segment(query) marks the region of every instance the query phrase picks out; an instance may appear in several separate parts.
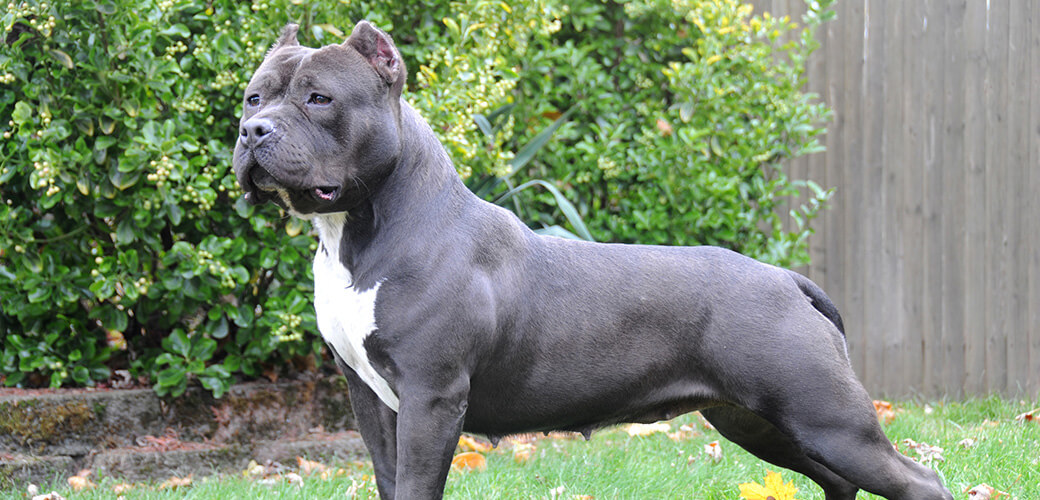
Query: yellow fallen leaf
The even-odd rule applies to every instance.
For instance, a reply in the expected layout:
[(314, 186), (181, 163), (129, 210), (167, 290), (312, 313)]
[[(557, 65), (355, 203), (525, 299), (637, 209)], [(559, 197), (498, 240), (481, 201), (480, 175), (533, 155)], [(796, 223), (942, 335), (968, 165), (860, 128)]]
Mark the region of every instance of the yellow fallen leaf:
[(650, 424), (638, 424), (640, 423), (629, 424), (626, 428), (626, 432), (631, 436), (647, 436), (656, 433), (668, 433), (671, 429), (670, 425), (666, 422), (657, 422)]
[(243, 476), (262, 476), (265, 472), (265, 467), (259, 464), (254, 460), (250, 460), (250, 461), (246, 468), (243, 472)]
[(785, 484), (780, 473), (768, 471), (763, 484), (753, 483), (747, 483), (739, 484), (741, 498), (748, 500), (798, 500), (793, 496), (797, 493), (797, 489), (792, 481)]
[(476, 438), (465, 434), (460, 436), (458, 442), (458, 448), (464, 451), (472, 451), (486, 453), (492, 450), (492, 445), (478, 441)]
[(536, 448), (533, 443), (521, 443), (514, 446), (513, 451), (513, 457), (515, 462), (519, 464), (528, 462), (531, 459)]
[(298, 456), (296, 458), (300, 470), (300, 474), (305, 475), (309, 475), (313, 473), (322, 473), (327, 470), (327, 466), (319, 462), (307, 460)]
[(486, 470), (486, 458), (481, 454), (477, 452), (464, 452), (455, 456), (452, 461), (452, 469), (462, 471), (482, 471)]

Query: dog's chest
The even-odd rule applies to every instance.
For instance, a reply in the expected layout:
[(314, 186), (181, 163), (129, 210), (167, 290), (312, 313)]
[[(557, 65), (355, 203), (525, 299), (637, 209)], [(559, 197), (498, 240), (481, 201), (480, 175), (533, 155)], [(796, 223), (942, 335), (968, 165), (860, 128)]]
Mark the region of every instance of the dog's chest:
[(377, 395), (391, 410), (398, 411), (399, 399), (385, 379), (377, 373), (370, 361), (363, 341), (376, 330), (375, 309), (380, 283), (367, 290), (359, 290), (353, 286), (352, 275), (339, 261), (339, 249), (344, 221), (344, 214), (316, 216), (314, 223), (318, 230), (321, 240), (313, 265), (316, 316), (319, 329), (323, 337), (342, 359)]

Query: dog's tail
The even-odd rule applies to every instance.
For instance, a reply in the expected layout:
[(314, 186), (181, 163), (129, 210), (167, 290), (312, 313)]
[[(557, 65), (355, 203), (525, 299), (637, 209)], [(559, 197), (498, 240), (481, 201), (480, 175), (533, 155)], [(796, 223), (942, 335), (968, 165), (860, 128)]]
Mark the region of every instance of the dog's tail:
[(841, 333), (845, 338), (845, 332), (842, 319), (837, 308), (821, 288), (808, 278), (796, 272), (788, 270), (799, 288), (811, 301), (812, 306), (832, 322)]

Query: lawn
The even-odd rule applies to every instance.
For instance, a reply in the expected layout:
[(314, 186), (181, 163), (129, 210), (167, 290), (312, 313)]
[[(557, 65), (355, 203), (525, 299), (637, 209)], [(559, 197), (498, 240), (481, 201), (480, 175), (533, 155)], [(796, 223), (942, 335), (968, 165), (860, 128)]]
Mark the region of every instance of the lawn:
[[(784, 482), (793, 481), (800, 500), (823, 499), (822, 492), (809, 480), (797, 474), (768, 465), (721, 438), (694, 413), (673, 420), (658, 429), (619, 427), (598, 431), (588, 443), (579, 434), (531, 438), (517, 442), (504, 442), (496, 449), (485, 452), (486, 470), (451, 472), (445, 497), (465, 499), (569, 499), (584, 498), (607, 499), (738, 499), (740, 483), (762, 482), (768, 471), (781, 471)], [(964, 402), (894, 403), (890, 422), (885, 424), (886, 433), (907, 455), (918, 457), (904, 439), (944, 449), (931, 463), (958, 499), (969, 499), (967, 490), (983, 482), (1009, 494), (1002, 499), (1040, 499), (1040, 422), (1035, 418), (1015, 418), (1040, 406), (1037, 402), (1009, 401), (994, 398)], [(263, 499), (376, 498), (370, 464), (302, 464), (313, 468), (308, 471), (295, 467), (277, 472), (257, 467), (241, 474), (192, 479), (189, 485), (176, 487), (159, 483), (124, 485), (112, 478), (89, 477), (94, 486), (75, 493), (67, 483), (40, 488), (41, 493), (53, 490), (71, 500), (114, 498), (117, 485), (126, 499), (237, 498)], [(27, 499), (25, 492), (3, 492), (0, 499)], [(717, 440), (722, 456), (714, 458), (706, 451)], [(860, 499), (879, 498), (861, 492)], [(629, 431), (643, 430), (646, 435), (633, 435)]]

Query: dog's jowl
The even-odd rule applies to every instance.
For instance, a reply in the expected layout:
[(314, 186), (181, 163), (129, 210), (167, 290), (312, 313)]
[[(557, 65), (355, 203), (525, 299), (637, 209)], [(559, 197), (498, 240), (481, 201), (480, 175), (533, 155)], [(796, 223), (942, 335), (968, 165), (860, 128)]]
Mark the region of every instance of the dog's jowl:
[(347, 378), (357, 422), (372, 460), (382, 498), (441, 498), (456, 441), (463, 430), (496, 438), (518, 432), (565, 430), (583, 432), (621, 422), (654, 422), (698, 409), (727, 438), (764, 460), (803, 473), (821, 486), (829, 499), (853, 499), (860, 488), (893, 499), (953, 499), (934, 472), (897, 453), (879, 426), (871, 401), (849, 365), (840, 315), (825, 294), (805, 277), (716, 247), (661, 247), (591, 243), (536, 235), (507, 210), (482, 201), (466, 189), (430, 128), (401, 97), (406, 69), (389, 35), (362, 21), (343, 44), (314, 49), (298, 45), (295, 26), (288, 26), (248, 84), (234, 159), (235, 173), (250, 203), (275, 202), (295, 216), (312, 220), (321, 240), (314, 261), (317, 325)]

